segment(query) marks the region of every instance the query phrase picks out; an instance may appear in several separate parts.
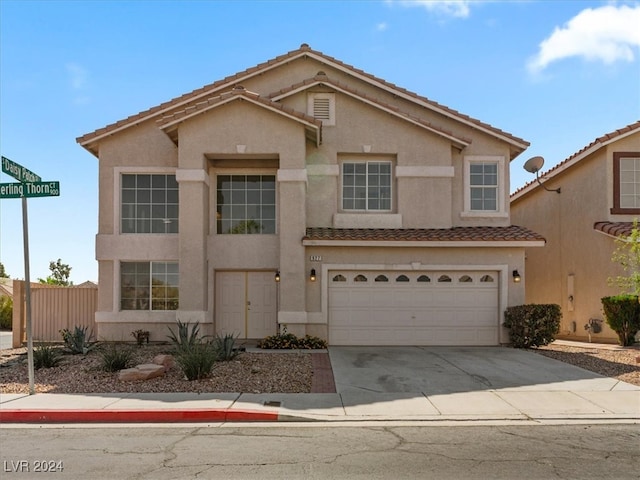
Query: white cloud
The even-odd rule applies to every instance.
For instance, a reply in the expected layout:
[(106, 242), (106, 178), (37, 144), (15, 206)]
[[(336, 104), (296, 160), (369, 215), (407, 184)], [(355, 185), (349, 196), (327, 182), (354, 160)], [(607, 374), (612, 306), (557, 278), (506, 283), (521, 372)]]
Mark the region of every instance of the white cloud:
[(376, 25), (376, 31), (382, 32), (387, 30), (388, 28), (388, 24), (385, 22), (381, 22)]
[(69, 76), (70, 82), (73, 89), (78, 90), (82, 89), (86, 84), (88, 73), (86, 69), (79, 65), (75, 63), (66, 63), (66, 69)]
[(480, 0), (390, 0), (391, 3), (397, 3), (403, 6), (412, 7), (421, 7), (435, 13), (458, 18), (467, 18), (470, 14), (470, 7), (471, 3), (479, 3)]
[(553, 62), (572, 57), (580, 57), (590, 61), (601, 61), (608, 65), (620, 60), (630, 62), (634, 60), (640, 46), (640, 4), (633, 7), (608, 5), (599, 8), (583, 10), (561, 28), (557, 27), (551, 35), (540, 43), (538, 52), (528, 63), (529, 72), (536, 73), (540, 72)]

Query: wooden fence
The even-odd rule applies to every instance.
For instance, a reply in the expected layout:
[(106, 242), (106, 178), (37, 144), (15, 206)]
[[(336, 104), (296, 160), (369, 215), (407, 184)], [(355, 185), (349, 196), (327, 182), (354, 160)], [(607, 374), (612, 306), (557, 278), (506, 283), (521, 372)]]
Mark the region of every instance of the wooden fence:
[[(72, 331), (75, 326), (86, 327), (96, 334), (95, 313), (97, 309), (98, 293), (97, 287), (65, 287), (37, 284), (31, 283), (31, 312), (32, 334), (34, 342), (58, 342), (63, 341), (59, 331), (66, 328)], [(27, 343), (26, 326), (26, 306), (25, 281), (13, 280), (13, 321), (12, 325), (13, 335), (12, 344), (15, 349)]]

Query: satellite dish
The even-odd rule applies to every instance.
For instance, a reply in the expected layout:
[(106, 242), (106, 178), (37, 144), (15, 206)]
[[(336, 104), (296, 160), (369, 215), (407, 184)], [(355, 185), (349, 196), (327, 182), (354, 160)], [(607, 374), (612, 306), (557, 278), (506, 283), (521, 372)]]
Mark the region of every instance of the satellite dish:
[(527, 172), (532, 173), (537, 173), (541, 169), (544, 164), (544, 158), (541, 156), (534, 156), (525, 162), (523, 167)]
[(550, 189), (543, 184), (540, 179), (538, 173), (544, 164), (544, 158), (541, 156), (534, 156), (525, 162), (523, 167), (527, 172), (536, 174), (536, 180), (541, 187), (548, 191), (554, 191), (559, 194), (561, 192), (561, 188), (554, 189)]

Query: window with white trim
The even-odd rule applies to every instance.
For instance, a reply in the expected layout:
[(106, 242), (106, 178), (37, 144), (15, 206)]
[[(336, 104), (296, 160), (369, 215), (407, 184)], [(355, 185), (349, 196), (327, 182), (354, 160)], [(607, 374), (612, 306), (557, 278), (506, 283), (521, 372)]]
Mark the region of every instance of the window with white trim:
[(307, 111), (308, 115), (322, 121), (323, 126), (335, 126), (335, 93), (309, 93), (307, 97), (308, 102)]
[(151, 234), (164, 233), (179, 233), (179, 203), (178, 186), (175, 175), (165, 174), (122, 174), (121, 179), (121, 233)]
[(362, 162), (343, 162), (342, 167), (342, 209), (346, 211), (368, 211), (387, 212), (392, 210), (392, 193), (391, 162), (385, 161), (364, 161)]
[(276, 230), (276, 179), (274, 175), (218, 175), (217, 180), (217, 234), (274, 234)]
[(121, 288), (120, 286), (121, 310), (177, 310), (179, 305), (179, 271), (177, 262), (120, 262)]
[(463, 216), (497, 216), (506, 215), (505, 206), (506, 202), (503, 197), (503, 187), (505, 172), (505, 161), (503, 156), (465, 156), (464, 161), (464, 180), (465, 184), (464, 195), (464, 209)]

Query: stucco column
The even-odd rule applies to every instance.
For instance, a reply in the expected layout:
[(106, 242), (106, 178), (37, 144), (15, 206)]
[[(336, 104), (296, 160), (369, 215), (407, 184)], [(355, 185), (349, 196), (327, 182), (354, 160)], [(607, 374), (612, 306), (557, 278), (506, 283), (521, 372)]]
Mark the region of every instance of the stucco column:
[(179, 309), (177, 313), (177, 319), (183, 322), (195, 322), (206, 323), (208, 306), (207, 247), (207, 237), (209, 229), (209, 178), (206, 171), (202, 169), (177, 169), (176, 174), (176, 179), (179, 184), (179, 256), (180, 292)]
[(280, 271), (281, 275), (280, 290), (280, 303), (278, 315), (278, 323), (287, 324), (288, 331), (297, 334), (303, 334), (305, 329), (294, 325), (307, 323), (306, 304), (306, 286), (308, 274), (305, 270), (305, 250), (302, 244), (302, 238), (305, 234), (306, 220), (306, 185), (307, 177), (305, 169), (282, 169), (278, 171), (279, 207)]

